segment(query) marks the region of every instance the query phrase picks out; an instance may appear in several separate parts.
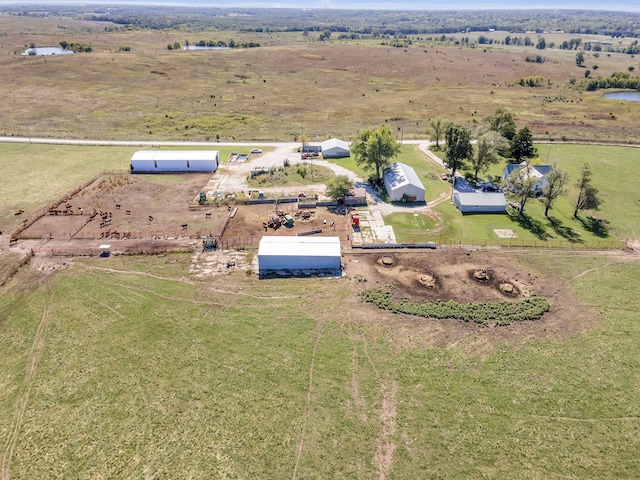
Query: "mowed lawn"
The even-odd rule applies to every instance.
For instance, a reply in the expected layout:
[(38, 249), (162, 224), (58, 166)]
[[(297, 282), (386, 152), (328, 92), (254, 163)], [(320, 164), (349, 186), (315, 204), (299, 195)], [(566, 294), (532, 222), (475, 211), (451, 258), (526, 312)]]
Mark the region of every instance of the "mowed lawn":
[[(458, 244), (531, 246), (617, 248), (623, 246), (625, 241), (637, 239), (640, 232), (640, 190), (635, 180), (638, 160), (640, 160), (640, 149), (631, 147), (544, 144), (538, 146), (539, 158), (533, 161), (542, 164), (553, 164), (569, 173), (570, 177), (566, 194), (558, 199), (549, 212), (549, 218), (544, 217), (544, 206), (538, 199), (532, 198), (527, 201), (524, 218), (513, 211), (508, 215), (461, 215), (449, 201), (436, 205), (435, 211), (419, 215), (425, 218), (420, 221), (411, 213), (392, 214), (385, 217), (385, 221), (393, 226), (399, 241), (434, 241), (446, 244)], [(598, 211), (580, 212), (578, 220), (572, 217), (577, 195), (576, 181), (583, 163), (588, 163), (592, 171), (592, 185), (598, 189), (602, 203)], [(434, 174), (440, 172), (440, 167), (425, 161), (423, 165), (431, 173), (419, 172), (429, 196), (429, 186), (441, 193), (443, 182), (428, 185)], [(495, 229), (510, 230), (516, 235), (511, 239), (498, 238)], [(504, 164), (492, 166), (487, 175), (500, 177)], [(593, 222), (590, 216), (601, 220), (604, 228)], [(406, 224), (415, 224), (414, 229)], [(433, 225), (429, 229), (423, 225)]]
[[(360, 286), (343, 279), (256, 280), (242, 273), (204, 281), (188, 280), (189, 255), (150, 256), (143, 262), (123, 257), (79, 262), (27, 291), (6, 286), (0, 299), (0, 428), (4, 463), (13, 478), (381, 478), (506, 478), (633, 478), (639, 470), (640, 369), (638, 312), (640, 264), (558, 252), (520, 255), (518, 261), (536, 275), (549, 275), (565, 283), (566, 292), (552, 299), (552, 308), (575, 291), (600, 320), (585, 320), (584, 333), (534, 336), (497, 343), (495, 331), (459, 323), (469, 331), (439, 345), (419, 340), (433, 320), (413, 320), (378, 311), (354, 297)], [(13, 282), (26, 282), (30, 273), (23, 269)]]

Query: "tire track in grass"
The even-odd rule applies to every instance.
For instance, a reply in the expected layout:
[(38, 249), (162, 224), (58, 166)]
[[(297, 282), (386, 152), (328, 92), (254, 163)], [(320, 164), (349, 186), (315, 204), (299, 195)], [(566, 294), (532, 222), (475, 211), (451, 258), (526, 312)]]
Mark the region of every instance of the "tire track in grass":
[(26, 371), (24, 382), (24, 391), (18, 402), (14, 415), (13, 424), (10, 431), (6, 446), (3, 453), (0, 475), (0, 480), (9, 480), (11, 475), (11, 463), (18, 440), (24, 417), (27, 408), (35, 374), (40, 360), (44, 351), (46, 331), (49, 323), (50, 307), (53, 303), (52, 294), (49, 290), (48, 299), (35, 335), (31, 350), (27, 360)]
[(381, 383), (382, 403), (380, 414), (380, 420), (382, 424), (381, 432), (376, 441), (377, 447), (374, 457), (378, 470), (378, 476), (379, 480), (387, 480), (393, 462), (393, 458), (396, 446), (393, 440), (396, 430), (396, 423), (397, 401), (396, 397), (397, 391), (397, 383), (392, 380), (387, 382)]
[(364, 352), (376, 376), (379, 383), (382, 397), (382, 403), (379, 418), (382, 425), (380, 433), (376, 441), (376, 450), (374, 456), (374, 461), (378, 469), (378, 480), (387, 480), (393, 461), (393, 457), (396, 447), (393, 438), (396, 432), (397, 394), (397, 383), (392, 378), (384, 382), (370, 355), (367, 346), (367, 341), (365, 335), (361, 334)]
[(311, 402), (313, 382), (313, 374), (317, 349), (325, 329), (326, 323), (319, 321), (316, 325), (316, 337), (313, 348), (309, 371), (309, 382), (307, 391), (306, 406), (303, 421), (302, 429), (296, 453), (294, 468), (292, 476), (292, 480), (296, 480), (299, 466), (303, 451), (307, 427), (311, 410)]

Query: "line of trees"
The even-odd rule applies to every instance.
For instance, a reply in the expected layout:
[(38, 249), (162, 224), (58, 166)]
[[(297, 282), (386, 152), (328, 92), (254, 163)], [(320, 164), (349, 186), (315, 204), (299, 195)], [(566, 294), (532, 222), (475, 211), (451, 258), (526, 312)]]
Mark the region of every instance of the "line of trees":
[(94, 50), (90, 44), (84, 44), (76, 42), (69, 42), (62, 40), (64, 41), (59, 42), (60, 47), (65, 50), (70, 50), (76, 53), (83, 52), (91, 52)]

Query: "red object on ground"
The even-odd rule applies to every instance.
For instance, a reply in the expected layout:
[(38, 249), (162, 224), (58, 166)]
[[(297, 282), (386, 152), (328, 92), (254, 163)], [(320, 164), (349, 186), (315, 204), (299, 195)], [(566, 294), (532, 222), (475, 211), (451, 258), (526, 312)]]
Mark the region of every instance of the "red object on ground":
[(352, 223), (357, 226), (359, 226), (359, 221), (360, 221), (358, 212), (351, 215), (352, 219)]

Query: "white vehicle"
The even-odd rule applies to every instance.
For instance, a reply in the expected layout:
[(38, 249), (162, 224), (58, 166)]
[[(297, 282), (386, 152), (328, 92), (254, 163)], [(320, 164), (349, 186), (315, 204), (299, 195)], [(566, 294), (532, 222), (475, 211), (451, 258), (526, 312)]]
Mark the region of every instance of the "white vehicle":
[(255, 148), (257, 149), (253, 149), (249, 152), (252, 154), (261, 154), (263, 150)]

